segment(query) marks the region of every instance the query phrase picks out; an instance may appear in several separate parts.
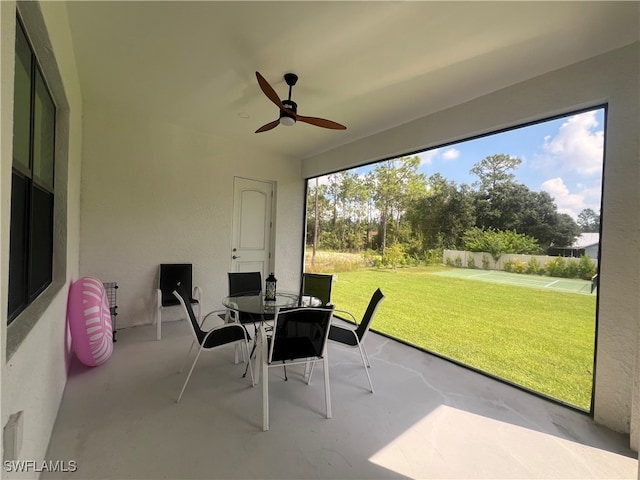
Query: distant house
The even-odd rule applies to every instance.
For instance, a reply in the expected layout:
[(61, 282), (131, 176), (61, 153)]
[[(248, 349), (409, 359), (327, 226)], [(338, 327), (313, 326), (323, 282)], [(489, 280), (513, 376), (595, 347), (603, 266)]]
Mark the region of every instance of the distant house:
[(550, 250), (550, 255), (569, 257), (580, 257), (585, 255), (594, 260), (598, 260), (599, 244), (599, 233), (582, 233), (571, 246), (563, 247), (552, 247)]

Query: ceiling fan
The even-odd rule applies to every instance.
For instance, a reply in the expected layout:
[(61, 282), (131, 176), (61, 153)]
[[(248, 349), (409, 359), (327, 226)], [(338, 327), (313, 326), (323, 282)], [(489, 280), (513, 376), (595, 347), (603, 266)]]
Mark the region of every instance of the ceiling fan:
[(265, 95), (280, 109), (279, 119), (266, 124), (259, 128), (255, 133), (258, 133), (270, 130), (281, 124), (287, 126), (292, 126), (298, 121), (325, 128), (341, 130), (346, 130), (345, 126), (333, 121), (315, 117), (302, 116), (297, 114), (297, 104), (291, 98), (292, 87), (296, 84), (298, 77), (296, 74), (288, 73), (284, 75), (285, 81), (289, 87), (289, 96), (287, 100), (281, 101), (275, 91), (258, 71), (256, 75), (260, 87)]

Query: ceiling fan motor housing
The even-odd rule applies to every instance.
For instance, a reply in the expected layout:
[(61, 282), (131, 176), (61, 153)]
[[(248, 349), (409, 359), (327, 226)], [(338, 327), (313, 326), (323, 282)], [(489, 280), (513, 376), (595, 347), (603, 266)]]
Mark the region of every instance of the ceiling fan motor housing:
[[(279, 120), (280, 118), (280, 124), (288, 126), (294, 125), (296, 122), (296, 117), (284, 110), (281, 110)], [(281, 102), (285, 108), (293, 112), (294, 114), (297, 113), (297, 106), (296, 102), (289, 100), (285, 100)]]

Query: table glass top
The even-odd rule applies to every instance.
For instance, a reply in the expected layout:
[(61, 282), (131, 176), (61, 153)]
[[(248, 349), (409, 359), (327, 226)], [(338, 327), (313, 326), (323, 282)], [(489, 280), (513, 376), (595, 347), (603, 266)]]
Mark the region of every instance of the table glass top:
[[(294, 307), (298, 306), (300, 297), (299, 293), (291, 292), (276, 292), (276, 301), (266, 301), (263, 293), (255, 295), (228, 296), (222, 299), (222, 304), (227, 308), (241, 312), (255, 314), (274, 313), (276, 307), (284, 308), (287, 307)], [(301, 306), (320, 306), (320, 301), (316, 297), (302, 296)]]

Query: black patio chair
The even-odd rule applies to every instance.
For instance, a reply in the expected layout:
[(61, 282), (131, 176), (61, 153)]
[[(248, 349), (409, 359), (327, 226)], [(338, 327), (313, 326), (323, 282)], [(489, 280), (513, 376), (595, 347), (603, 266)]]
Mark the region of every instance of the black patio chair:
[(202, 291), (198, 286), (192, 287), (192, 264), (159, 264), (158, 286), (156, 290), (156, 334), (157, 340), (161, 339), (162, 310), (168, 307), (180, 306), (178, 300), (174, 297), (173, 292), (177, 286), (182, 286), (187, 296), (185, 297), (191, 305), (196, 305), (197, 309), (197, 317), (200, 322), (201, 318), (201, 305)]
[(368, 332), (374, 317), (380, 304), (385, 297), (379, 287), (373, 294), (366, 310), (359, 324), (351, 313), (343, 310), (336, 310), (335, 313), (338, 317), (342, 314), (348, 315), (356, 325), (355, 329), (332, 324), (329, 333), (329, 340), (336, 342), (349, 347), (358, 348), (360, 353), (372, 394), (374, 391), (371, 378), (368, 369), (371, 365), (363, 342)]
[[(302, 364), (306, 366), (310, 363), (323, 362), (325, 395), (326, 418), (331, 418), (331, 406), (328, 361), (326, 346), (333, 308), (314, 308), (305, 307), (282, 310), (276, 309), (273, 331), (269, 337), (264, 324), (259, 327), (259, 339), (262, 347), (261, 352), (256, 359), (256, 369), (260, 361), (263, 375), (262, 383), (263, 387), (263, 431), (269, 430), (269, 368)], [(308, 385), (311, 379), (311, 374), (306, 375)], [(259, 369), (255, 375), (259, 378)]]
[[(188, 297), (184, 288), (178, 287), (173, 293), (178, 302), (182, 306), (189, 321), (191, 330), (199, 347), (184, 384), (176, 402), (180, 402), (182, 396), (201, 353), (205, 350), (212, 350), (227, 345), (235, 344), (244, 346), (244, 356), (248, 364), (248, 368), (251, 373), (252, 386), (255, 386), (255, 380), (249, 356), (248, 341), (246, 330), (243, 326), (237, 323), (226, 323), (212, 328), (206, 331), (202, 329), (193, 311), (191, 304), (186, 300)], [(186, 358), (185, 363), (190, 354), (194, 344), (192, 343)]]
[(303, 296), (310, 296), (318, 298), (321, 302), (322, 307), (331, 305), (331, 293), (333, 281), (333, 275), (327, 274), (303, 273), (302, 284), (302, 293), (300, 298), (301, 306), (303, 301)]

